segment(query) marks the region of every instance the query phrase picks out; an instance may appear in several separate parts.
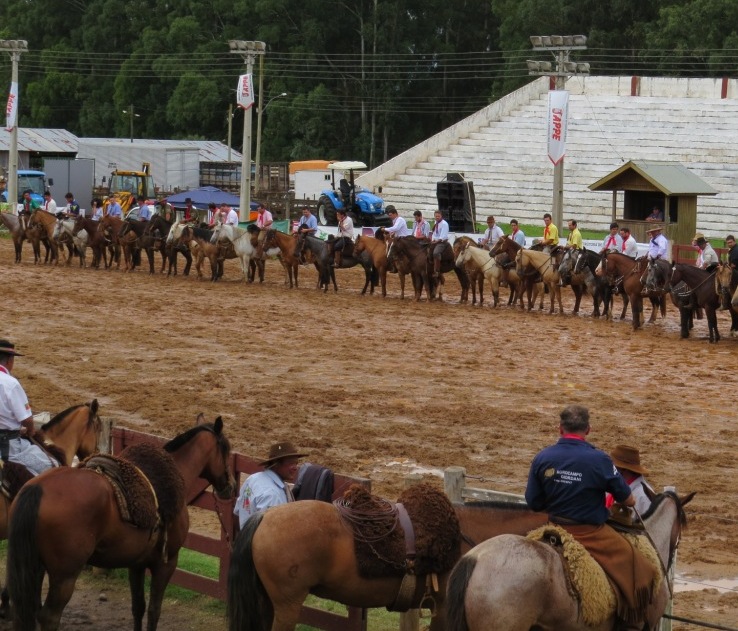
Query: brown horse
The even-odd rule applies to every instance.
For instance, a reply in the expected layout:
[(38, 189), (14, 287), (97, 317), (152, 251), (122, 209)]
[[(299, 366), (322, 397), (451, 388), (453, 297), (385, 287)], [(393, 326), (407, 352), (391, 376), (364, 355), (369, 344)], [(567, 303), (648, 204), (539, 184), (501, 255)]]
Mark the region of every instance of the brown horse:
[[(184, 494), (201, 477), (211, 483), (220, 498), (232, 497), (235, 484), (230, 471), (230, 446), (222, 431), (222, 422), (219, 417), (214, 424), (199, 425), (178, 436), (162, 448), (150, 446), (145, 459), (141, 457), (140, 445), (131, 446), (120, 455), (147, 474), (153, 484), (159, 475), (161, 493), (157, 494), (160, 521), (152, 528), (138, 527), (122, 520), (114, 486), (107, 477), (90, 468), (57, 468), (33, 479), (23, 487), (11, 509), (7, 577), (16, 630), (32, 631), (39, 622), (42, 631), (57, 630), (62, 613), (73, 593), (77, 578), (87, 563), (102, 567), (128, 567), (135, 630), (140, 631), (145, 610), (144, 581), (146, 570), (151, 571), (147, 631), (155, 631), (159, 619), (164, 591), (176, 567), (179, 551), (188, 533), (189, 519)], [(49, 590), (41, 608), (43, 573), (49, 576)]]
[(731, 267), (729, 263), (720, 263), (716, 269), (715, 284), (715, 289), (720, 299), (720, 310), (730, 310), (731, 320), (731, 327), (730, 334), (732, 338), (738, 335), (738, 308), (732, 305), (732, 297), (738, 290), (738, 270)]
[[(353, 534), (332, 504), (316, 501), (300, 501), (275, 507), (249, 518), (234, 545), (228, 577), (228, 613), (229, 631), (294, 631), (302, 604), (309, 593), (358, 607), (390, 607), (397, 597), (402, 578), (397, 576), (371, 579), (363, 578), (358, 571)], [(463, 541), (462, 552), (490, 537), (507, 532), (524, 534), (545, 522), (545, 515), (534, 513), (522, 505), (481, 503), (477, 505), (454, 504), (454, 509), (459, 519)], [(439, 631), (446, 628), (443, 615), (446, 574), (438, 576), (438, 593), (434, 594), (435, 608), (430, 630)], [(414, 606), (419, 606), (425, 591), (425, 577), (419, 577)]]
[[(99, 269), (101, 259), (106, 269), (108, 266), (108, 249), (109, 243), (102, 230), (100, 230), (100, 221), (94, 221), (88, 217), (79, 216), (75, 221), (73, 229), (73, 235), (76, 236), (80, 231), (85, 230), (88, 235), (88, 243), (93, 253), (92, 266)], [(113, 254), (111, 251), (111, 264)]]
[(104, 215), (100, 221), (99, 231), (102, 230), (103, 234), (110, 244), (113, 252), (114, 256), (111, 256), (109, 270), (112, 265), (114, 258), (116, 265), (116, 269), (120, 269), (120, 262), (121, 244), (118, 236), (123, 224), (123, 220), (119, 217)]
[(716, 312), (721, 303), (720, 297), (715, 291), (715, 282), (716, 270), (704, 270), (693, 265), (681, 264), (673, 264), (670, 282), (672, 299), (680, 311), (681, 338), (688, 339), (693, 315), (698, 309), (704, 309), (708, 325), (709, 343), (717, 343), (720, 339)]
[[(382, 296), (386, 297), (387, 259), (387, 251), (386, 244), (383, 238), (374, 237), (363, 235), (359, 235), (356, 239), (354, 247), (354, 255), (358, 257), (363, 253), (366, 252), (371, 261), (372, 266), (377, 272), (382, 291)], [(377, 234), (383, 235), (382, 231), (377, 231)]]
[(15, 250), (15, 263), (21, 263), (22, 248), (22, 244), (26, 238), (26, 230), (28, 223), (28, 216), (25, 212), (19, 215), (3, 212), (0, 215), (0, 222), (9, 232), (13, 241)]
[[(202, 228), (186, 225), (181, 228), (181, 233), (176, 243), (177, 246), (183, 246), (188, 247), (191, 254), (194, 254), (196, 262), (196, 269), (198, 278), (202, 278), (202, 273), (201, 269), (205, 258), (210, 262), (211, 272), (211, 281), (216, 281), (222, 273), (221, 266), (218, 255), (220, 245), (209, 242), (212, 237), (212, 231)], [(190, 243), (194, 243), (197, 247), (191, 247)]]
[(40, 239), (51, 253), (51, 263), (58, 263), (58, 247), (54, 237), (54, 232), (56, 228), (56, 224), (57, 220), (56, 216), (42, 209), (37, 209), (31, 213), (28, 226), (29, 230), (36, 228), (40, 233)]
[(513, 305), (519, 302), (520, 308), (524, 308), (523, 297), (527, 296), (529, 312), (540, 295), (539, 309), (543, 309), (544, 291), (544, 286), (537, 274), (531, 274), (519, 277), (515, 268), (515, 262), (517, 254), (523, 247), (508, 236), (503, 235), (492, 248), (489, 253), (503, 270), (507, 270), (507, 278), (510, 289), (510, 293), (507, 306)]
[[(559, 313), (563, 315), (563, 308), (561, 298), (560, 275), (558, 271), (558, 264), (552, 255), (546, 252), (540, 251), (527, 250), (521, 248), (516, 255), (516, 271), (519, 277), (523, 277), (525, 274), (540, 276), (544, 284), (549, 287), (550, 297), (550, 308), (549, 313), (553, 314), (555, 311), (555, 302), (558, 302), (559, 309)], [(529, 302), (529, 312), (531, 309), (531, 303)]]
[[(607, 250), (602, 257), (602, 264), (603, 270), (610, 280), (610, 284), (615, 287), (622, 286), (622, 290), (628, 295), (633, 318), (633, 330), (639, 329), (643, 322), (643, 293), (648, 263), (648, 258), (634, 259), (622, 253)], [(661, 310), (662, 318), (666, 312), (665, 296), (661, 291), (647, 293), (653, 305), (649, 323), (655, 322), (657, 310)]]
[[(560, 553), (548, 544), (512, 534), (506, 534), (486, 541), (465, 555), (456, 565), (450, 576), (447, 594), (449, 631), (485, 631), (492, 628), (508, 631), (529, 631), (534, 629), (564, 631), (610, 631), (617, 626), (613, 614), (596, 626), (589, 626), (582, 620), (579, 599), (571, 593)], [(686, 518), (683, 508), (693, 497), (694, 492), (680, 499), (674, 492), (666, 492), (655, 499), (644, 519), (644, 524), (664, 567), (671, 567)], [(668, 601), (670, 586), (665, 577), (646, 614), (649, 622), (661, 617)]]
[(275, 229), (270, 229), (267, 233), (263, 246), (266, 251), (278, 248), (280, 252), (280, 261), (285, 271), (285, 284), (289, 283), (290, 288), (298, 288), (298, 274), (300, 263), (298, 256), (296, 256), (297, 240), (296, 236), (292, 236)]
[[(88, 403), (73, 406), (56, 415), (36, 433), (33, 439), (53, 450), (55, 455), (63, 456), (64, 461), (61, 465), (70, 465), (75, 455), (81, 460), (96, 452), (98, 447), (98, 440), (102, 425), (99, 415), (98, 401), (95, 399)], [(6, 539), (8, 526), (8, 510), (10, 502), (4, 493), (0, 493), (0, 539)]]

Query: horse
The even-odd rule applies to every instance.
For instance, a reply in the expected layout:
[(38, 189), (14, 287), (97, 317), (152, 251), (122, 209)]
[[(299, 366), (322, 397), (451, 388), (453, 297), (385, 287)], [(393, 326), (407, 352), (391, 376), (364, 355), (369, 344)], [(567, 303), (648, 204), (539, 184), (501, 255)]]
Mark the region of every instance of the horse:
[(672, 273), (670, 281), (672, 299), (680, 311), (681, 338), (686, 340), (689, 336), (691, 317), (697, 309), (704, 308), (708, 323), (709, 343), (717, 343), (721, 339), (718, 329), (716, 312), (721, 303), (720, 297), (715, 291), (715, 282), (716, 270), (707, 270), (691, 265), (673, 263), (672, 268)]
[(539, 309), (543, 309), (544, 291), (544, 286), (540, 279), (536, 280), (536, 274), (519, 277), (515, 268), (515, 262), (517, 254), (523, 247), (508, 236), (503, 235), (489, 251), (489, 255), (494, 258), (499, 266), (504, 269), (512, 265), (507, 274), (510, 291), (508, 306), (520, 302), (520, 308), (524, 308), (523, 299), (524, 292), (528, 300), (528, 310), (530, 311), (540, 295)]
[(256, 248), (253, 238), (253, 234), (256, 229), (254, 226), (250, 226), (245, 230), (233, 225), (218, 223), (214, 228), (210, 243), (216, 243), (219, 241), (230, 241), (233, 245), (236, 255), (240, 262), (245, 281), (249, 282), (253, 282), (253, 277), (249, 279), (249, 271), (251, 259), (256, 257)]
[[(497, 308), (499, 301), (499, 288), (502, 275), (502, 270), (493, 257), (489, 256), (489, 251), (474, 244), (469, 238), (460, 246), (455, 263), (457, 267), (465, 266), (469, 276), (469, 268), (473, 269), (477, 274), (481, 276), (482, 282), (480, 285), (480, 306), (483, 302), (482, 293), (483, 280), (485, 279), (489, 282), (493, 296), (493, 305)], [(475, 277), (470, 275), (470, 284), (474, 287)]]
[[(211, 268), (211, 281), (216, 281), (222, 273), (218, 257), (218, 245), (211, 242), (213, 231), (202, 228), (186, 225), (181, 228), (181, 233), (177, 241), (177, 245), (187, 247), (190, 252), (194, 251), (196, 259), (196, 270), (199, 278), (203, 278), (201, 268), (205, 258), (209, 260)], [(191, 242), (195, 244), (196, 248), (190, 246)]]
[[(91, 266), (99, 268), (101, 259), (106, 269), (108, 266), (108, 258), (107, 256), (110, 243), (105, 235), (104, 230), (100, 229), (100, 222), (84, 216), (80, 216), (75, 219), (72, 231), (73, 237), (77, 236), (80, 232), (84, 231), (88, 236), (88, 242), (93, 254)], [(111, 264), (114, 253), (111, 249)]]
[[(172, 225), (166, 238), (165, 244), (168, 254), (168, 261), (167, 276), (172, 275), (177, 275), (177, 254), (180, 253), (185, 257), (186, 265), (182, 275), (188, 276), (192, 263), (192, 254), (197, 252), (197, 243), (193, 249), (192, 243), (182, 244), (180, 240), (183, 229), (189, 225), (184, 222), (176, 221)], [(200, 269), (198, 267), (198, 276), (201, 277)]]
[[(97, 398), (90, 402), (72, 406), (56, 415), (41, 427), (34, 436), (34, 440), (53, 450), (54, 456), (59, 456), (61, 465), (71, 465), (75, 455), (81, 460), (91, 455), (97, 451), (98, 441), (102, 426)], [(6, 539), (8, 527), (8, 509), (10, 505), (10, 499), (4, 493), (0, 493), (0, 539)]]
[[(619, 287), (622, 283), (622, 291), (629, 297), (633, 319), (632, 327), (634, 331), (641, 327), (643, 315), (643, 298), (642, 294), (644, 287), (642, 278), (647, 271), (648, 259), (644, 258), (634, 259), (622, 253), (615, 251), (605, 251), (602, 257), (602, 272), (607, 276), (612, 287)], [(652, 310), (649, 323), (655, 322), (657, 310), (661, 311), (662, 317), (665, 317), (666, 307), (663, 293), (656, 291), (647, 294), (651, 302)]]
[(116, 269), (120, 269), (120, 258), (121, 244), (118, 236), (123, 224), (123, 220), (119, 217), (105, 215), (100, 219), (98, 231), (102, 230), (102, 233), (109, 243), (111, 254), (109, 269), (112, 267), (113, 259), (116, 263)]
[[(109, 568), (128, 567), (135, 630), (140, 631), (145, 610), (144, 581), (146, 570), (150, 569), (151, 577), (147, 627), (148, 631), (156, 631), (165, 589), (176, 567), (179, 551), (188, 533), (189, 523), (185, 494), (201, 476), (212, 485), (220, 498), (232, 498), (235, 484), (230, 468), (230, 446), (222, 431), (223, 421), (219, 418), (214, 423), (199, 425), (176, 437), (161, 448), (150, 445), (135, 445), (122, 451), (120, 459), (131, 463), (147, 474), (151, 483), (161, 487), (156, 522), (153, 527), (138, 527), (122, 519), (116, 498), (116, 490), (109, 479), (92, 468), (57, 468), (33, 479), (24, 486), (11, 508), (7, 566), (8, 586), (14, 613), (15, 629), (34, 630), (38, 621), (42, 631), (58, 630), (62, 613), (73, 593), (77, 578), (86, 564)], [(49, 588), (43, 606), (41, 590), (44, 573), (48, 574)]]
[(575, 294), (575, 305), (573, 311), (574, 315), (578, 313), (582, 296), (585, 292), (591, 294), (593, 301), (593, 317), (600, 317), (600, 304), (604, 303), (604, 315), (608, 318), (611, 297), (609, 284), (605, 278), (596, 276), (595, 272), (601, 261), (601, 257), (599, 253), (583, 248), (567, 248), (559, 266), (559, 271), (561, 278), (562, 286), (570, 285)]
[(160, 271), (162, 274), (169, 259), (169, 254), (167, 248), (167, 238), (173, 222), (160, 213), (155, 213), (148, 222), (145, 232), (148, 236), (150, 240), (145, 240), (144, 245), (150, 265), (151, 273), (153, 273), (154, 254), (154, 250), (159, 250), (162, 260)]
[(313, 235), (305, 234), (298, 235), (298, 242), (295, 251), (295, 256), (299, 259), (307, 255), (311, 257), (314, 265), (318, 273), (318, 288), (323, 288), (325, 294), (329, 287), (332, 281), (334, 292), (338, 291), (335, 275), (335, 269), (331, 264), (333, 260), (331, 248), (327, 242)]
[(720, 263), (716, 269), (715, 284), (715, 288), (721, 303), (720, 310), (729, 310), (731, 317), (731, 328), (730, 333), (731, 337), (738, 335), (738, 307), (733, 307), (731, 297), (738, 292), (738, 270), (734, 269), (727, 263)]
[(57, 222), (54, 230), (53, 237), (57, 243), (59, 248), (65, 242), (68, 249), (66, 264), (70, 266), (74, 253), (78, 254), (80, 261), (80, 267), (86, 267), (86, 251), (89, 238), (89, 234), (85, 229), (75, 230), (76, 224), (76, 218), (68, 218), (60, 213), (57, 216)]
[[(521, 248), (516, 255), (516, 271), (519, 277), (523, 277), (526, 274), (536, 274), (540, 276), (544, 284), (548, 286), (550, 294), (550, 305), (549, 314), (555, 313), (555, 302), (558, 301), (559, 309), (559, 313), (563, 315), (563, 306), (561, 300), (560, 276), (558, 270), (554, 257), (549, 253), (542, 251), (534, 251)], [(531, 305), (529, 301), (529, 312), (531, 309)]]
[(0, 215), (0, 222), (10, 233), (14, 244), (15, 252), (15, 263), (21, 263), (22, 248), (22, 244), (26, 238), (26, 230), (28, 223), (28, 215), (24, 213), (17, 215), (10, 213), (2, 212)]
[(299, 257), (295, 255), (297, 244), (297, 238), (284, 233), (275, 229), (270, 229), (267, 233), (263, 246), (266, 251), (278, 248), (280, 252), (280, 261), (285, 271), (285, 284), (289, 283), (289, 288), (298, 288), (298, 273), (300, 262)]
[[(403, 576), (367, 579), (358, 574), (353, 532), (344, 522), (335, 507), (325, 502), (305, 500), (281, 505), (250, 517), (234, 544), (228, 575), (227, 599), (228, 631), (294, 631), (302, 604), (308, 593), (358, 607), (390, 607), (397, 597)], [(489, 537), (508, 532), (523, 534), (545, 523), (546, 516), (529, 510), (526, 506), (486, 502), (452, 505), (459, 520), (462, 536), (461, 553)], [(430, 599), (436, 603), (430, 631), (442, 631), (445, 627), (443, 616), (446, 573), (438, 576), (438, 590)], [(419, 577), (414, 606), (419, 606), (424, 597), (425, 577)]]
[[(386, 281), (388, 268), (386, 243), (381, 230), (376, 232), (383, 237), (374, 237), (365, 235), (357, 236), (354, 246), (354, 256), (360, 256), (366, 252), (373, 268), (377, 273), (379, 282), (382, 290), (382, 297), (386, 297)], [(400, 282), (404, 287), (404, 274)]]
[[(485, 541), (463, 556), (452, 571), (448, 582), (447, 599), (448, 631), (480, 631), (489, 629), (492, 620), (494, 628), (509, 631), (528, 631), (534, 629), (564, 631), (611, 631), (615, 626), (614, 613), (598, 626), (589, 626), (581, 619), (579, 599), (568, 588), (569, 582), (559, 552), (547, 543), (536, 541), (514, 534), (506, 534)], [(650, 509), (644, 516), (644, 524), (663, 566), (668, 569), (672, 565), (679, 541), (682, 528), (687, 525), (684, 507), (693, 497), (694, 493), (680, 498), (674, 492), (668, 491), (655, 498)], [(655, 595), (647, 613), (648, 621), (660, 617), (665, 610), (671, 586), (666, 584), (669, 579), (665, 576), (659, 591)]]
[[(56, 216), (42, 209), (36, 209), (31, 213), (27, 229), (31, 229), (37, 227), (40, 232), (40, 239), (51, 253), (51, 257), (50, 262), (58, 264), (58, 249), (56, 241), (54, 239), (54, 231), (56, 227)], [(35, 251), (38, 258), (38, 253)]]

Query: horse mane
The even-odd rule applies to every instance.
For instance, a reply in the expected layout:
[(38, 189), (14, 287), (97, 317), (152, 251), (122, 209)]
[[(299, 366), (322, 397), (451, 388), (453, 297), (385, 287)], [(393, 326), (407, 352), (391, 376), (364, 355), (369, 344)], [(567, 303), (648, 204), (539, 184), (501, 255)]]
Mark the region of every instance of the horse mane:
[(163, 449), (169, 453), (175, 452), (192, 439), (196, 435), (203, 431), (208, 431), (216, 436), (218, 447), (222, 455), (226, 455), (230, 450), (230, 442), (224, 434), (220, 433), (216, 433), (213, 423), (206, 423), (194, 427), (175, 437), (164, 445)]
[(677, 517), (681, 526), (686, 528), (687, 524), (687, 517), (681, 501), (676, 493), (676, 492), (668, 490), (656, 496), (648, 509), (641, 517), (644, 520), (650, 517), (666, 499), (670, 499), (674, 500), (677, 510)]
[(55, 415), (51, 420), (44, 424), (41, 428), (42, 431), (47, 431), (55, 425), (60, 423), (65, 417), (75, 410), (84, 406), (88, 404), (84, 403), (71, 406), (65, 410)]

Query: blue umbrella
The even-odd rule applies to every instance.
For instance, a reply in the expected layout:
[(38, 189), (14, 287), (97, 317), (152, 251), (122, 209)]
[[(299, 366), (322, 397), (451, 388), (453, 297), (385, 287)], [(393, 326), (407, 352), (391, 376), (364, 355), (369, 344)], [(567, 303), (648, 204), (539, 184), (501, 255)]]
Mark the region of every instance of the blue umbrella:
[[(211, 186), (206, 186), (200, 188), (184, 191), (168, 197), (166, 201), (176, 209), (181, 209), (185, 208), (185, 199), (190, 198), (194, 206), (200, 209), (206, 209), (211, 201), (219, 207), (222, 203), (226, 203), (236, 209), (240, 208), (240, 197)], [(258, 205), (256, 201), (250, 201), (250, 210), (255, 211)]]

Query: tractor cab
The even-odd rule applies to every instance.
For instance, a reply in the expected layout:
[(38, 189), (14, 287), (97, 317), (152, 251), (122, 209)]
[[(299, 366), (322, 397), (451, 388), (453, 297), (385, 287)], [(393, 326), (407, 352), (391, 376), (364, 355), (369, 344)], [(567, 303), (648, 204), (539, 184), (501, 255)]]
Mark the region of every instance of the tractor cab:
[(355, 161), (330, 162), (327, 167), (331, 172), (331, 189), (322, 190), (318, 201), (317, 210), (318, 224), (325, 226), (337, 225), (336, 211), (345, 208), (356, 226), (390, 226), (391, 222), (384, 209), (384, 201), (379, 197), (357, 185), (355, 181), (355, 175), (357, 171), (367, 170), (367, 166), (363, 162)]

